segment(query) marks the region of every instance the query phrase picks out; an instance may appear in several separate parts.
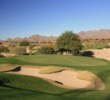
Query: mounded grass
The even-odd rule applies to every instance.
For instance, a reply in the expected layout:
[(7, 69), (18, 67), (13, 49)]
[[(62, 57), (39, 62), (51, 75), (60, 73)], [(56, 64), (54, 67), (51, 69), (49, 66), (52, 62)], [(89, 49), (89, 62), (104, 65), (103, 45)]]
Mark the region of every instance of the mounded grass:
[(9, 86), (15, 88), (13, 87), (17, 88), (31, 91), (36, 92), (46, 93), (53, 94), (62, 94), (62, 93), (70, 91), (70, 90), (57, 87), (42, 79), (37, 77), (32, 77), (24, 75), (13, 74), (15, 75), (8, 73), (0, 73), (0, 77), (1, 75), (0, 80), (0, 84), (3, 86)]
[(44, 67), (40, 69), (39, 73), (42, 74), (46, 74), (59, 72), (70, 68), (62, 67), (58, 67), (50, 66), (48, 67)]
[[(40, 78), (27, 76), (20, 75), (5, 73), (0, 73), (0, 100), (42, 100), (46, 97), (47, 99), (46, 100), (50, 99), (48, 98), (55, 100), (54, 98), (58, 98), (60, 100), (60, 99), (63, 100), (62, 98), (63, 96), (61, 97), (58, 95), (68, 92), (72, 90), (69, 90), (61, 88), (58, 87), (53, 85), (46, 81)], [(36, 96), (33, 96), (34, 95)]]
[(73, 68), (78, 69), (91, 71), (92, 72), (99, 76), (105, 84), (106, 86), (106, 88), (105, 89), (100, 91), (90, 90), (72, 90), (60, 88), (51, 84), (48, 82), (42, 79), (35, 77), (26, 76), (20, 75), (11, 74), (2, 72), (0, 74), (0, 100), (110, 100), (110, 62), (105, 60), (98, 59), (86, 57), (75, 56), (71, 56), (53, 55), (32, 55), (28, 56), (21, 56), (9, 58), (0, 58), (0, 62), (1, 64), (5, 64), (7, 63), (21, 65), (41, 65), (41, 67), (45, 65), (46, 66), (51, 66), (49, 65), (56, 66), (60, 66)]
[(102, 90), (106, 88), (105, 84), (103, 83), (101, 79), (94, 74), (88, 71), (77, 71), (77, 78), (84, 80), (86, 80), (92, 82), (94, 85), (95, 86), (94, 89), (98, 90)]
[(14, 69), (18, 66), (15, 64), (0, 64), (0, 72), (7, 71), (9, 71)]

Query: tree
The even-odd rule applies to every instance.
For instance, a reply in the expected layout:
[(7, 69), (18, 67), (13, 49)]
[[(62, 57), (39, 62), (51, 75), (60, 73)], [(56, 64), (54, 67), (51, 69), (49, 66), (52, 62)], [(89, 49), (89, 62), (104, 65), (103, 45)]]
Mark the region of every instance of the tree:
[(78, 35), (73, 33), (72, 31), (67, 31), (65, 32), (58, 38), (56, 43), (57, 45), (58, 50), (63, 53), (64, 52), (71, 54), (77, 55), (82, 48), (82, 45), (80, 39)]
[(22, 46), (29, 46), (30, 44), (31, 43), (27, 40), (22, 40), (24, 41), (21, 41), (19, 45)]

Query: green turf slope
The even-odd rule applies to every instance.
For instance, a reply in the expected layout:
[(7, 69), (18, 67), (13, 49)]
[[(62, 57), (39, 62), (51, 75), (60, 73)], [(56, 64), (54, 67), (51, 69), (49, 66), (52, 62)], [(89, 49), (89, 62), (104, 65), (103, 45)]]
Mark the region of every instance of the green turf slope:
[(88, 57), (74, 56), (68, 56), (64, 55), (66, 56), (58, 55), (31, 55), (29, 56), (20, 56), (15, 58), (15, 59), (20, 60), (26, 62), (33, 63), (41, 65), (43, 64), (46, 65), (68, 65), (73, 66), (71, 65), (80, 66), (96, 66), (105, 65), (106, 63), (106, 62), (102, 60), (103, 61), (100, 60)]
[(0, 75), (0, 100), (110, 100), (110, 63), (109, 61), (92, 58), (86, 57), (70, 56), (52, 55), (32, 55), (30, 56), (21, 56), (9, 58), (0, 58), (0, 62), (1, 64), (6, 63), (26, 65), (49, 65), (63, 66), (80, 69), (83, 70), (87, 70), (92, 72), (99, 76), (102, 79), (106, 86), (106, 89), (100, 91), (86, 90), (73, 90), (65, 89), (57, 87), (42, 79), (36, 77), (32, 77), (28, 76), (18, 75), (6, 73), (1, 72)]
[[(6, 73), (0, 73), (0, 100), (2, 100), (2, 98), (4, 98), (3, 100), (23, 100), (21, 99), (25, 98), (25, 100), (36, 100), (33, 98), (33, 94), (37, 95), (35, 96), (34, 97), (39, 100), (39, 98), (41, 98), (40, 100), (44, 100), (42, 99), (46, 96), (49, 96), (46, 98), (48, 98), (47, 100), (52, 97), (59, 98), (61, 98), (61, 100), (64, 100), (62, 99), (64, 97), (59, 97), (59, 95), (67, 92), (71, 91), (71, 90), (60, 88), (55, 86), (44, 80), (40, 78), (27, 76), (21, 75), (12, 74)], [(30, 93), (29, 96), (31, 99), (28, 98), (28, 95), (25, 94), (26, 91), (27, 94)], [(44, 96), (41, 97), (39, 96), (43, 94)], [(21, 97), (19, 98), (18, 99), (18, 94)], [(54, 100), (53, 98), (52, 100)]]

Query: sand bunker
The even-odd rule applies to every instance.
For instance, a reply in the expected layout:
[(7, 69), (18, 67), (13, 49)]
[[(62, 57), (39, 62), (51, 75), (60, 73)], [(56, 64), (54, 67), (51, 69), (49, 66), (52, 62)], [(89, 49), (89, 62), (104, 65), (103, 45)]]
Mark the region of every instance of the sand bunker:
[(92, 56), (96, 58), (107, 59), (105, 60), (110, 60), (110, 48), (106, 48), (102, 49), (89, 49), (81, 52), (85, 52), (86, 51), (87, 52), (88, 51), (94, 54), (90, 56)]
[[(47, 67), (42, 68), (28, 67), (24, 66), (26, 67), (20, 67), (16, 68), (9, 72), (10, 73), (19, 74), (33, 76), (42, 78), (49, 81), (50, 82), (55, 85), (66, 88), (73, 89), (86, 89), (93, 90), (93, 89), (97, 90), (101, 90), (105, 88), (105, 87), (104, 83), (97, 77), (93, 74), (89, 73), (91, 72), (86, 73), (84, 72), (83, 74), (83, 71), (80, 71), (68, 68), (61, 67), (57, 69), (57, 67), (49, 67), (45, 68)], [(95, 79), (96, 79), (100, 80), (100, 82), (96, 82)], [(89, 76), (87, 75), (91, 76), (88, 78), (84, 76)], [(97, 84), (103, 84), (101, 85), (97, 86), (99, 85)]]
[(94, 57), (103, 59), (110, 60), (110, 49), (109, 49), (103, 48), (105, 49), (97, 50), (99, 49), (93, 50), (91, 51), (94, 52), (94, 56), (93, 54)]

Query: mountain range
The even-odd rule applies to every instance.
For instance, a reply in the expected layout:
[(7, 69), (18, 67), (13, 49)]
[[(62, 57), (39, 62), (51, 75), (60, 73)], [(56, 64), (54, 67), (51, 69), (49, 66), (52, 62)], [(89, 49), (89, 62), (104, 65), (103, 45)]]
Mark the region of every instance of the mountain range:
[[(110, 30), (108, 29), (99, 29), (101, 30), (96, 30), (82, 31), (78, 33), (77, 33), (81, 39), (110, 39)], [(7, 41), (19, 41), (17, 42), (24, 40), (24, 39), (29, 41), (32, 42), (42, 42), (46, 41), (44, 42), (51, 41), (53, 42), (54, 40), (55, 42), (58, 37), (56, 36), (44, 36), (37, 34), (35, 35), (31, 35), (33, 36), (23, 38), (17, 37), (13, 39), (7, 39)]]
[(100, 30), (96, 30), (82, 31), (77, 34), (83, 39), (110, 39), (110, 30), (108, 29), (102, 29)]
[(27, 40), (31, 42), (46, 42), (51, 41), (52, 42), (56, 40), (58, 38), (55, 36), (44, 36), (37, 34), (35, 35), (31, 35), (33, 36), (23, 38), (17, 37), (13, 39), (10, 39), (10, 38), (5, 41), (15, 41), (19, 42), (23, 40)]

